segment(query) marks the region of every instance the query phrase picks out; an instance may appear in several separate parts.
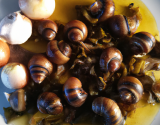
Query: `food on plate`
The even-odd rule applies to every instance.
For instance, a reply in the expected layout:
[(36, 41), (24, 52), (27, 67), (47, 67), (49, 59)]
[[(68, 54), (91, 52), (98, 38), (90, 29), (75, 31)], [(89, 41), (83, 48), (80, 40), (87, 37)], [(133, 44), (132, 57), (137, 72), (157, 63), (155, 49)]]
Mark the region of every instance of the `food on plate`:
[(3, 67), (1, 74), (1, 78), (2, 82), (7, 88), (12, 89), (18, 89), (22, 88), (27, 85), (29, 78), (28, 69), (23, 64), (19, 63), (9, 63)]
[(4, 93), (12, 108), (14, 110), (18, 112), (21, 112), (26, 110), (26, 100), (27, 98), (24, 90), (23, 89), (19, 89), (17, 90), (12, 93), (8, 94), (9, 93)]
[(99, 97), (95, 99), (92, 104), (92, 110), (97, 114), (103, 117), (104, 117), (105, 123), (107, 125), (123, 125), (124, 123), (124, 119), (122, 115), (121, 110), (120, 110), (118, 105), (112, 100), (108, 98), (103, 97)]
[(51, 62), (49, 61), (45, 55), (41, 54), (35, 54), (30, 60), (28, 64), (28, 67), (30, 71), (31, 76), (35, 83), (39, 83), (40, 84), (46, 77), (47, 76), (51, 74), (53, 70), (53, 66)]
[(57, 30), (58, 32), (58, 27), (56, 23), (50, 20), (41, 20), (39, 23), (38, 28), (38, 32), (47, 40), (53, 40), (56, 36)]
[[(92, 1), (85, 5), (79, 5), (75, 6), (78, 17), (67, 22), (61, 22), (64, 20), (55, 20), (60, 17), (60, 15), (53, 17), (54, 13), (49, 19), (45, 19), (40, 16), (27, 18), (31, 18), (33, 29), (32, 35), (26, 43), (30, 42), (41, 44), (41, 40), (49, 45), (43, 47), (47, 51), (40, 54), (25, 52), (27, 59), (31, 56), (30, 61), (25, 62), (25, 66), (28, 62), (28, 69), (30, 72), (31, 78), (26, 75), (28, 79), (27, 85), (22, 87), (24, 91), (20, 95), (21, 89), (17, 90), (10, 94), (6, 93), (4, 94), (10, 100), (12, 109), (10, 108), (5, 108), (6, 119), (10, 121), (18, 115), (22, 117), (26, 115), (30, 118), (29, 125), (44, 124), (105, 124), (109, 125), (128, 124), (127, 120), (132, 118), (133, 113), (137, 115), (136, 120), (138, 119), (137, 110), (153, 105), (157, 105), (159, 101), (158, 90), (159, 86), (158, 81), (160, 77), (155, 73), (159, 72), (159, 68), (160, 62), (158, 58), (159, 50), (155, 47), (159, 46), (157, 36), (159, 36), (156, 30), (152, 31), (141, 29), (144, 24), (145, 15), (142, 10), (142, 5), (139, 7), (130, 1), (125, 2), (124, 5), (118, 0), (98, 0), (92, 4)], [(29, 1), (19, 1), (20, 5), (26, 5), (30, 4), (27, 9), (23, 9), (20, 7), (23, 13), (26, 15), (25, 11), (30, 13), (33, 6), (39, 7), (41, 11), (45, 5), (44, 1), (33, 2)], [(14, 105), (16, 102), (18, 92), (20, 97), (23, 97), (23, 100), (28, 102), (22, 102), (28, 107), (21, 109), (17, 109)], [(18, 79), (16, 75), (19, 70), (17, 68), (12, 76), (12, 71), (7, 70), (12, 79)], [(7, 78), (2, 70), (2, 82)], [(7, 85), (11, 88), (15, 89), (15, 88), (10, 81)], [(31, 14), (31, 17), (35, 14), (37, 9)], [(12, 51), (14, 45), (9, 45)], [(42, 15), (46, 12), (43, 9)], [(54, 17), (54, 21), (49, 20)], [(59, 4), (57, 0), (55, 4)], [(59, 8), (63, 7), (63, 3)], [(119, 26), (123, 23), (123, 27)], [(37, 45), (34, 49), (38, 49)], [(12, 114), (7, 113), (12, 111)], [(143, 47), (139, 46), (141, 43)], [(42, 2), (40, 6), (39, 2)], [(115, 18), (120, 20), (115, 20)]]
[(0, 38), (0, 68), (7, 64), (8, 60), (9, 62), (10, 55), (10, 51), (9, 47), (6, 42), (6, 41)]
[(64, 95), (65, 98), (70, 105), (76, 107), (80, 107), (85, 101), (87, 97), (87, 93), (83, 90), (81, 81), (75, 77), (70, 77), (65, 83), (63, 87)]
[(39, 1), (35, 0), (37, 1), (33, 0), (35, 1), (31, 0), (19, 0), (19, 6), (22, 12), (28, 17), (35, 20), (38, 20), (47, 18), (51, 16), (55, 9), (55, 0), (37, 0)]
[(63, 106), (60, 101), (60, 99), (56, 94), (49, 92), (45, 92), (40, 95), (39, 96), (37, 102), (37, 107), (39, 111), (45, 114), (57, 115), (61, 113), (63, 110)]
[(93, 17), (94, 18), (98, 18), (98, 22), (102, 22), (106, 20), (112, 16), (114, 15), (115, 7), (113, 0), (97, 0), (97, 1), (93, 3), (90, 7), (90, 12)]
[(59, 64), (59, 65), (67, 63), (70, 59), (71, 53), (72, 55), (72, 50), (69, 44), (62, 40), (62, 41), (53, 40), (49, 42), (47, 46), (47, 50), (46, 53), (49, 58), (49, 59), (52, 63)]
[(118, 89), (120, 96), (120, 97), (123, 102), (124, 103), (128, 104), (132, 104), (136, 103), (142, 98), (143, 92), (143, 86), (141, 82), (136, 78), (132, 76), (127, 76), (123, 77), (119, 80), (118, 85)]
[(31, 36), (32, 32), (32, 23), (30, 19), (24, 15), (22, 14), (18, 11), (19, 12), (14, 12), (8, 15), (1, 20), (0, 25), (0, 36), (5, 39), (7, 43), (12, 44), (21, 44), (27, 41), (30, 36)]

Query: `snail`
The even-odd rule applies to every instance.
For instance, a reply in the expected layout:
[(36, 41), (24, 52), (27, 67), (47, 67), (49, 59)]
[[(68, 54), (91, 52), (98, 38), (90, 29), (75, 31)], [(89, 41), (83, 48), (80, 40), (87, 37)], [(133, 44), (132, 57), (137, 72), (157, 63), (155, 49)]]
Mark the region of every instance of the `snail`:
[(139, 32), (135, 34), (134, 34), (130, 40), (129, 42), (131, 51), (133, 54), (134, 55), (143, 55), (141, 56), (145, 55), (151, 51), (155, 45), (156, 41), (153, 35), (147, 32)]
[(83, 42), (87, 37), (88, 33), (88, 30), (86, 25), (82, 22), (78, 20), (73, 20), (69, 22), (65, 25), (64, 30), (64, 34), (66, 39), (71, 41), (72, 42), (78, 43), (84, 47), (85, 49), (89, 51), (89, 50), (85, 45)]
[(93, 17), (98, 18), (98, 22), (102, 22), (106, 20), (112, 16), (114, 15), (115, 7), (113, 0), (97, 0), (97, 1), (93, 3), (90, 7), (90, 12)]
[(136, 15), (132, 16), (133, 17), (128, 17), (121, 15), (115, 15), (111, 17), (106, 21), (107, 27), (107, 28), (110, 34), (114, 37), (118, 38), (123, 37), (125, 36), (134, 34), (137, 29), (139, 25), (139, 20)]
[(9, 62), (10, 55), (10, 51), (9, 47), (5, 41), (6, 40), (4, 40), (0, 38), (0, 68), (7, 64), (8, 60)]
[(12, 13), (3, 18), (0, 23), (0, 36), (4, 39), (5, 39), (7, 43), (12, 44), (21, 44), (27, 41), (31, 35), (32, 33), (32, 23), (30, 19), (23, 15), (19, 12), (18, 11), (13, 13)]
[(44, 19), (50, 17), (54, 11), (55, 9), (55, 0), (37, 0), (39, 1), (35, 0), (19, 0), (19, 6), (21, 10), (25, 15), (31, 19), (36, 20)]
[(55, 94), (51, 92), (45, 92), (40, 95), (39, 96), (37, 102), (37, 107), (40, 112), (46, 114), (56, 115), (60, 114), (63, 110), (63, 105), (62, 105), (59, 97)]
[(28, 68), (29, 68), (32, 79), (37, 83), (41, 83), (46, 77), (46, 76), (51, 74), (53, 69), (53, 66), (51, 62), (42, 54), (37, 54), (33, 56), (30, 60), (28, 64)]
[(1, 78), (2, 82), (7, 88), (12, 89), (19, 89), (24, 87), (28, 82), (28, 71), (27, 69), (23, 64), (19, 63), (8, 63), (3, 69), (1, 73)]
[(58, 32), (58, 27), (56, 23), (50, 20), (41, 20), (38, 26), (38, 32), (47, 40), (53, 40), (56, 36), (57, 30)]
[(119, 69), (123, 59), (123, 57), (121, 53), (118, 49), (113, 47), (108, 47), (110, 48), (106, 48), (105, 51), (104, 49), (100, 57), (100, 59), (99, 63), (101, 71), (106, 72), (114, 72), (118, 70)]
[(143, 86), (141, 82), (136, 78), (132, 76), (126, 76), (124, 77), (123, 77), (119, 80), (118, 85), (118, 89), (120, 96), (121, 99), (123, 103), (130, 104), (134, 104), (138, 102), (142, 97), (143, 91)]
[(63, 87), (64, 95), (65, 98), (70, 105), (74, 107), (80, 107), (85, 101), (87, 97), (87, 93), (82, 89), (82, 84), (81, 82), (78, 78), (74, 77), (70, 77), (65, 83)]
[(13, 92), (14, 93), (9, 94), (5, 92), (4, 95), (5, 93), (6, 98), (9, 102), (11, 106), (14, 111), (21, 112), (26, 110), (26, 95), (24, 90), (23, 89), (19, 89)]
[(112, 100), (108, 98), (102, 97), (97, 97), (92, 103), (92, 108), (93, 112), (101, 116), (105, 119), (105, 125), (123, 125), (124, 123), (124, 119), (123, 117), (120, 109), (116, 102), (115, 102)]
[(46, 53), (49, 58), (49, 59), (52, 63), (59, 64), (59, 65), (67, 63), (70, 59), (70, 58), (72, 51), (71, 47), (66, 43), (62, 40), (63, 41), (58, 42), (57, 40), (53, 40), (49, 42), (47, 46), (47, 50)]
[(156, 82), (152, 85), (152, 91), (156, 96), (159, 100), (160, 98), (160, 82), (158, 81)]

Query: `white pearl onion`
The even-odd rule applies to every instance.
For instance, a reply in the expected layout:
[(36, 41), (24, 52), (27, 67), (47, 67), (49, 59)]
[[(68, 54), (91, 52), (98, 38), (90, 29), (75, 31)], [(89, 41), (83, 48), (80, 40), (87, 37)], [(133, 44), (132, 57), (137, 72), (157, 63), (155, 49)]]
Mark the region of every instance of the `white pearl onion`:
[(4, 17), (0, 23), (0, 36), (6, 40), (9, 44), (21, 44), (27, 41), (30, 36), (31, 36), (32, 32), (32, 24), (30, 19), (25, 16), (20, 14), (20, 12), (15, 12), (8, 15), (9, 16)]
[(54, 11), (55, 9), (55, 0), (19, 0), (19, 6), (21, 10), (25, 15), (31, 19), (38, 20), (50, 17)]
[(12, 89), (19, 89), (24, 87), (28, 82), (28, 73), (27, 69), (23, 64), (17, 63), (8, 63), (3, 69), (1, 73), (1, 76), (2, 82), (7, 88)]

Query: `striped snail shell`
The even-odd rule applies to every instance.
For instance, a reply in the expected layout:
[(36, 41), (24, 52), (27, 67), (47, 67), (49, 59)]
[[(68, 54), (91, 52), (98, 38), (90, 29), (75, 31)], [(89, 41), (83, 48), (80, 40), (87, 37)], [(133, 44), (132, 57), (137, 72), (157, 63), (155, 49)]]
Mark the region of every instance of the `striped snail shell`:
[(47, 40), (53, 40), (56, 36), (57, 30), (58, 32), (58, 27), (56, 23), (50, 20), (41, 20), (38, 26), (38, 32)]
[(10, 94), (6, 93), (4, 93), (11, 106), (14, 111), (21, 112), (26, 110), (26, 95), (24, 90), (23, 89), (19, 89)]
[(30, 60), (28, 64), (28, 67), (30, 71), (31, 76), (34, 81), (34, 82), (39, 83), (40, 83), (45, 79), (47, 75), (50, 75), (53, 69), (53, 66), (51, 62), (42, 54), (37, 54), (33, 56)]
[(65, 25), (64, 30), (64, 35), (66, 39), (72, 42), (77, 43), (81, 45), (87, 50), (90, 50), (85, 46), (86, 45), (82, 42), (87, 38), (88, 32), (87, 26), (81, 21), (77, 20), (73, 20), (69, 22)]
[(107, 27), (109, 31), (109, 32), (113, 37), (117, 37), (118, 38), (123, 37), (125, 36), (134, 34), (137, 29), (139, 25), (139, 20), (138, 20), (136, 15), (132, 16), (133, 17), (128, 17), (121, 15), (115, 15), (111, 17), (107, 20), (106, 24), (107, 22)]
[(74, 107), (80, 107), (85, 101), (87, 97), (87, 93), (82, 89), (82, 84), (81, 82), (78, 78), (74, 77), (70, 77), (65, 83), (63, 87), (64, 95), (65, 98), (70, 105)]
[(155, 45), (156, 41), (153, 35), (147, 32), (139, 32), (135, 34), (134, 34), (130, 40), (129, 44), (130, 43), (131, 52), (135, 55), (140, 55), (138, 54), (142, 55), (145, 55), (151, 51)]
[(136, 103), (141, 99), (143, 92), (143, 86), (141, 82), (136, 78), (131, 76), (126, 76), (124, 77), (123, 77), (119, 80), (118, 85), (118, 89), (120, 96), (121, 100), (125, 103), (128, 104), (132, 104)]
[(45, 92), (41, 94), (38, 98), (37, 103), (37, 107), (40, 112), (46, 114), (56, 115), (61, 113), (63, 110), (63, 104), (62, 106), (61, 101), (59, 97), (55, 94), (51, 92)]
[(50, 61), (56, 64), (60, 64), (59, 65), (67, 63), (70, 59), (70, 58), (72, 51), (71, 46), (70, 48), (69, 44), (65, 43), (63, 40), (59, 42), (57, 40), (53, 40), (49, 42), (47, 46), (47, 52), (46, 50), (47, 56), (48, 56)]
[(123, 125), (124, 123), (124, 119), (123, 117), (120, 109), (116, 102), (115, 102), (112, 100), (108, 98), (103, 97), (99, 97), (95, 99), (92, 103), (92, 108), (93, 112), (103, 117), (104, 117), (105, 121), (105, 125)]
[(92, 16), (99, 19), (97, 20), (100, 22), (102, 22), (106, 20), (110, 17), (114, 15), (115, 7), (113, 0), (97, 0), (97, 1), (93, 3), (90, 7), (90, 11)]
[(108, 47), (110, 48), (106, 48), (105, 51), (104, 49), (100, 57), (100, 61), (99, 63), (101, 71), (106, 72), (108, 71), (113, 72), (117, 71), (120, 67), (123, 57), (121, 53), (118, 49), (113, 47)]

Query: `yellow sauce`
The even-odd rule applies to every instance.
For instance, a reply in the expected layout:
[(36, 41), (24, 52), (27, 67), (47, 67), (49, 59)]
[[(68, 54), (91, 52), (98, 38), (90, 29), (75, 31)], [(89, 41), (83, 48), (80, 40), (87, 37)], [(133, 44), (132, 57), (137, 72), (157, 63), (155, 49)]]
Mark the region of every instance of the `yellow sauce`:
[[(116, 16), (118, 14), (128, 15), (128, 10), (127, 6), (131, 3), (134, 3), (135, 6), (140, 8), (140, 11), (142, 15), (142, 20), (138, 29), (137, 32), (141, 31), (145, 31), (149, 32), (154, 36), (156, 37), (159, 42), (159, 33), (156, 22), (153, 16), (146, 6), (145, 6), (143, 2), (139, 0), (123, 0), (123, 3), (122, 0), (114, 0), (115, 6), (115, 12)], [(90, 5), (96, 0), (55, 0), (56, 3), (55, 10), (54, 12), (50, 18), (52, 20), (57, 20), (63, 23), (66, 23), (70, 21), (71, 20), (76, 19), (76, 14), (75, 5)], [(30, 51), (38, 53), (45, 52), (46, 50), (47, 42), (41, 39), (39, 41), (35, 40), (30, 40), (23, 44), (21, 46)]]
[[(146, 31), (150, 33), (154, 36), (155, 36), (158, 41), (159, 41), (159, 33), (156, 22), (153, 16), (146, 6), (145, 6), (143, 2), (139, 0), (114, 0), (115, 4), (115, 12), (116, 16), (118, 14), (128, 15), (128, 10), (127, 6), (131, 3), (134, 3), (134, 5), (140, 8), (140, 11), (142, 15), (142, 20), (138, 29), (137, 32), (144, 31)], [(55, 12), (53, 14), (50, 18), (52, 20), (58, 20), (61, 22), (66, 23), (71, 20), (76, 19), (76, 14), (75, 5), (90, 5), (96, 0), (55, 0), (56, 4)], [(156, 115), (159, 110), (160, 106), (159, 104), (154, 105), (148, 104), (146, 99), (144, 99), (137, 105), (141, 105), (141, 107), (137, 108), (135, 112), (129, 117), (127, 119), (125, 125), (150, 125)], [(24, 47), (24, 48), (33, 52), (38, 52), (36, 53), (45, 52), (46, 50), (47, 42), (43, 40), (36, 42), (33, 40), (30, 41), (28, 41), (21, 46)]]

